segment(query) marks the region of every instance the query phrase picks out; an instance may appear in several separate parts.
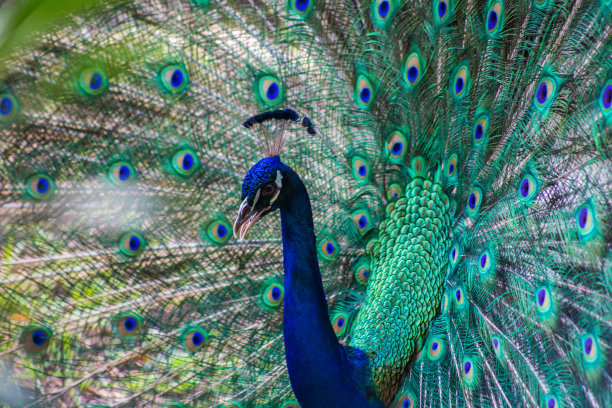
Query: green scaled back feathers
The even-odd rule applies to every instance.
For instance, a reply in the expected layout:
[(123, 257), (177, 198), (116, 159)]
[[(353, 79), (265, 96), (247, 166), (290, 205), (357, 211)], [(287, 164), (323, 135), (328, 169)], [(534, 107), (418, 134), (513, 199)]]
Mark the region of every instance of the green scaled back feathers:
[(283, 346), (283, 272), (280, 221), (273, 215), (255, 225), (244, 242), (237, 242), (231, 228), (240, 204), (240, 185), (246, 171), (263, 156), (262, 139), (280, 130), (271, 124), (253, 133), (240, 125), (252, 114), (289, 107), (312, 119), (318, 132), (311, 136), (293, 124), (281, 158), (304, 179), (312, 204), (319, 259), (332, 328), (343, 343), (362, 349), (369, 357), (371, 382), (387, 407), (574, 407), (611, 405), (612, 371), (612, 5), (607, 0), (486, 0), (234, 1), (226, 0), (48, 1), (10, 1), (0, 9), (0, 80), (0, 406), (241, 407), (298, 407), (288, 379)]

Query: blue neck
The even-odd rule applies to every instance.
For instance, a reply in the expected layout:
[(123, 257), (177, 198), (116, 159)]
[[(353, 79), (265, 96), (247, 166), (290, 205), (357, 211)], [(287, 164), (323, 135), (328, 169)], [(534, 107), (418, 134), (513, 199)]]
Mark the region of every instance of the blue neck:
[(363, 389), (358, 389), (350, 378), (351, 368), (331, 326), (317, 258), (317, 250), (313, 224), (312, 212), (307, 191), (299, 177), (294, 171), (287, 167), (283, 172), (283, 191), (287, 187), (291, 200), (280, 207), (281, 216), (284, 262), (284, 335), (286, 358), (292, 388), (302, 408), (337, 407), (369, 407)]

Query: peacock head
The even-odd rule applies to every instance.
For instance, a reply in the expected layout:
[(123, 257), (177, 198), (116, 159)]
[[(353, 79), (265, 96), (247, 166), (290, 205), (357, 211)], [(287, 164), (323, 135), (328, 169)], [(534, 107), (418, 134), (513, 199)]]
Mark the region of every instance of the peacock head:
[(282, 188), (283, 171), (287, 168), (281, 161), (279, 156), (271, 156), (263, 159), (256, 163), (248, 172), (243, 181), (241, 198), (242, 202), (233, 228), (234, 234), (239, 240), (243, 240), (250, 228), (260, 219), (269, 213), (279, 208), (280, 205), (285, 199)]

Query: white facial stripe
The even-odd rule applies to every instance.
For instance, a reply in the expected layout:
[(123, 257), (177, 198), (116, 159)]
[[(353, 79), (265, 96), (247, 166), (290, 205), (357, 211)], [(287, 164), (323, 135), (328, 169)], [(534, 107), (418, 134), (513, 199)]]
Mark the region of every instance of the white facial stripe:
[(277, 169), (277, 176), (275, 182), (277, 186), (277, 188), (276, 192), (272, 198), (270, 202), (270, 205), (273, 205), (277, 199), (280, 194), (280, 193), (282, 186), (282, 174), (279, 169), (278, 171)]
[(258, 200), (260, 196), (261, 190), (262, 189), (258, 189), (252, 205), (253, 210), (256, 206)]

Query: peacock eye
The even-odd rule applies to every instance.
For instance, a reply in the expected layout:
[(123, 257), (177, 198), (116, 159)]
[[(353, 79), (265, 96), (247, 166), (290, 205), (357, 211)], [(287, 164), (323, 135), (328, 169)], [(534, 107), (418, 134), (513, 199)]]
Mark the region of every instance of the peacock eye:
[(269, 196), (273, 195), (276, 191), (276, 187), (275, 183), (272, 182), (267, 184), (262, 187), (261, 192), (263, 196)]

